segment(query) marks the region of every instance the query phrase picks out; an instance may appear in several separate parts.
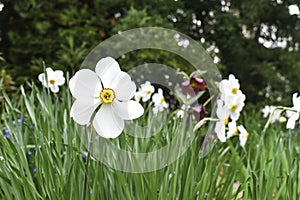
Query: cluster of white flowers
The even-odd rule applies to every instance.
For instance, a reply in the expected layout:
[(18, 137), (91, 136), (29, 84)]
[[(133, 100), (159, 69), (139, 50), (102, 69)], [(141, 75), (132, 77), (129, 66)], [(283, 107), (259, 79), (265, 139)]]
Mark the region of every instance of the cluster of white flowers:
[(248, 138), (249, 134), (246, 130), (243, 125), (237, 126), (236, 122), (239, 118), (241, 112), (245, 104), (244, 103), (246, 98), (240, 89), (239, 80), (234, 77), (234, 75), (229, 75), (229, 78), (221, 81), (218, 86), (221, 93), (220, 97), (217, 101), (217, 108), (216, 113), (219, 120), (216, 124), (215, 129), (218, 138), (221, 142), (225, 142), (225, 140), (236, 135), (239, 135), (240, 145), (244, 146)]
[(138, 100), (138, 102), (142, 99), (143, 103), (144, 102), (148, 101), (151, 97), (151, 96), (155, 90), (154, 85), (153, 87), (149, 81), (147, 81), (143, 84), (142, 84), (138, 91), (137, 93), (136, 91), (135, 97), (134, 97), (137, 102)]
[[(262, 110), (263, 114), (263, 117), (269, 117), (268, 122), (266, 126), (267, 128), (268, 123), (273, 123), (277, 121), (282, 122), (286, 122), (287, 120), (286, 128), (289, 129), (294, 129), (296, 125), (297, 120), (300, 118), (300, 96), (298, 96), (298, 93), (294, 93), (293, 96), (292, 101), (293, 105), (292, 107), (274, 106), (270, 106), (266, 105)], [(282, 116), (282, 114), (285, 110), (286, 117)]]
[(270, 123), (274, 123), (278, 121), (281, 122), (285, 122), (286, 120), (286, 118), (285, 117), (280, 114), (282, 114), (282, 110), (278, 109), (276, 106), (272, 105), (267, 105), (262, 109), (263, 117), (265, 118), (269, 117), (269, 119)]
[(163, 90), (160, 88), (159, 88), (157, 93), (154, 94), (155, 89), (148, 80), (143, 84), (142, 84), (138, 91), (135, 94), (135, 99), (138, 103), (141, 99), (144, 102), (150, 101), (151, 97), (152, 96), (152, 100), (152, 101), (154, 105), (152, 109), (154, 114), (156, 114), (159, 112), (161, 112), (169, 106), (165, 99), (163, 95)]

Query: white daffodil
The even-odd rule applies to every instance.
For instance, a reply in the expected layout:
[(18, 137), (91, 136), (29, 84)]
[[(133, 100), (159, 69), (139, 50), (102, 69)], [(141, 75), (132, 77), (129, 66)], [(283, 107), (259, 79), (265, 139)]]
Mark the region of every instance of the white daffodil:
[(240, 133), (239, 135), (240, 145), (240, 146), (244, 147), (247, 140), (250, 134), (247, 131), (244, 127), (243, 125), (240, 125), (237, 127)]
[(154, 104), (153, 110), (154, 114), (158, 114), (156, 113), (161, 112), (166, 108), (168, 108), (168, 104), (167, 104), (163, 95), (163, 93), (162, 89), (159, 88), (158, 91), (158, 93), (155, 93), (152, 98), (152, 100)]
[(155, 89), (154, 86), (153, 87), (149, 81), (147, 81), (143, 84), (142, 84), (139, 90), (136, 95), (138, 95), (134, 98), (137, 100), (142, 98), (142, 101), (145, 102), (149, 100)]
[(263, 115), (263, 117), (266, 118), (269, 116), (270, 116), (270, 123), (275, 123), (273, 122), (279, 121), (283, 118), (281, 118), (281, 112), (283, 111), (276, 109), (276, 106), (271, 106), (273, 105), (269, 106), (267, 105), (262, 109)]
[(219, 120), (220, 121), (216, 122), (215, 131), (219, 140), (222, 142), (225, 142), (226, 140), (225, 131), (225, 127), (228, 123), (229, 119), (229, 115), (228, 110), (225, 106), (223, 101), (219, 99), (217, 101), (217, 108), (216, 113)]
[(229, 113), (229, 117), (234, 121), (237, 121), (244, 106), (245, 96), (244, 94), (239, 94), (241, 95), (234, 95), (226, 96), (225, 103), (226, 108), (227, 108)]
[(294, 93), (293, 96), (293, 105), (292, 109), (296, 111), (287, 111), (287, 115), (288, 119), (286, 126), (287, 129), (293, 129), (295, 128), (295, 124), (298, 119), (299, 119), (300, 113), (300, 96), (298, 96), (298, 93)]
[(238, 135), (239, 132), (235, 121), (232, 121), (229, 123), (228, 124), (227, 139), (228, 138)]
[(63, 85), (65, 83), (65, 79), (63, 75), (63, 72), (60, 70), (53, 71), (51, 68), (46, 68), (46, 73), (43, 73), (39, 74), (38, 78), (41, 83), (42, 83), (44, 87), (50, 88), (50, 89), (53, 93), (57, 93), (59, 90), (59, 86)]
[[(91, 121), (97, 133), (104, 138), (116, 138), (121, 134), (124, 128), (124, 120), (131, 120), (140, 117), (144, 111), (143, 107), (137, 102), (133, 100), (129, 100), (134, 96), (136, 90), (136, 86), (134, 82), (132, 82), (130, 76), (121, 70), (118, 63), (112, 57), (107, 57), (100, 60), (96, 65), (95, 72), (88, 69), (81, 69), (70, 79), (69, 86), (71, 92), (74, 98), (76, 99), (72, 106), (70, 114), (74, 121), (81, 125), (89, 125)], [(91, 119), (92, 115), (99, 106), (100, 107), (93, 119)]]
[(226, 99), (226, 96), (231, 95), (240, 95), (243, 93), (240, 90), (240, 86), (238, 78), (237, 80), (234, 75), (230, 74), (228, 80), (226, 79), (222, 80), (219, 84), (219, 88), (221, 93), (221, 99), (224, 100)]

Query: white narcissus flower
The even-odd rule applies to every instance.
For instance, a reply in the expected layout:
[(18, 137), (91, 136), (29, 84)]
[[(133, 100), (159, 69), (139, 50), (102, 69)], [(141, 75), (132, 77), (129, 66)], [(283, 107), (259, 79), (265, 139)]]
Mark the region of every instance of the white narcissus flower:
[[(76, 99), (72, 106), (70, 114), (74, 121), (81, 125), (89, 125), (91, 121), (97, 133), (104, 138), (116, 138), (121, 134), (124, 128), (124, 120), (131, 120), (140, 117), (144, 112), (143, 107), (137, 102), (133, 100), (129, 100), (134, 96), (136, 90), (136, 86), (134, 82), (132, 82), (130, 76), (121, 70), (118, 63), (112, 57), (107, 57), (100, 60), (96, 65), (95, 72), (88, 69), (81, 69), (70, 79), (69, 86), (71, 92), (74, 98)], [(92, 115), (100, 105), (100, 108), (93, 119), (91, 119)]]
[(240, 133), (239, 135), (240, 145), (240, 146), (244, 147), (247, 140), (250, 134), (247, 131), (244, 127), (243, 125), (240, 125), (237, 127)]
[(229, 116), (233, 121), (237, 121), (244, 106), (245, 96), (244, 94), (239, 94), (241, 95), (231, 95), (226, 97), (225, 101), (225, 105), (228, 110), (229, 114)]
[(163, 95), (163, 93), (162, 89), (159, 88), (158, 91), (158, 93), (155, 93), (152, 98), (152, 100), (154, 104), (153, 110), (154, 114), (158, 114), (156, 113), (161, 112), (166, 108), (168, 108), (168, 104), (167, 104)]
[(147, 81), (143, 84), (142, 84), (139, 90), (136, 94), (135, 99), (139, 101), (142, 97), (142, 101), (145, 102), (149, 100), (155, 89), (154, 86), (153, 87), (149, 81)]
[(215, 131), (219, 140), (222, 142), (225, 142), (226, 140), (225, 131), (225, 127), (228, 123), (229, 119), (229, 114), (227, 109), (224, 104), (222, 100), (218, 99), (217, 102), (217, 108), (216, 113), (219, 120), (220, 121), (216, 122)]
[(59, 90), (59, 86), (63, 85), (65, 83), (65, 79), (61, 70), (56, 70), (54, 71), (50, 68), (46, 68), (46, 73), (43, 73), (39, 74), (38, 78), (41, 83), (42, 83), (44, 87), (49, 88), (53, 93), (57, 93)]
[(228, 138), (238, 135), (239, 132), (235, 121), (232, 121), (229, 123), (228, 124), (227, 139)]
[[(269, 115), (270, 117), (270, 123), (273, 123), (277, 121), (281, 121), (283, 118), (281, 116), (282, 111), (277, 109), (276, 108), (278, 107), (271, 105), (272, 106), (267, 105), (262, 109), (263, 115), (264, 116), (262, 117), (267, 118)], [(273, 116), (270, 116), (271, 114)]]
[(221, 99), (224, 100), (226, 99), (226, 96), (231, 95), (240, 95), (243, 93), (240, 90), (240, 86), (238, 78), (237, 80), (234, 75), (230, 74), (228, 80), (226, 79), (222, 80), (219, 84), (219, 88), (221, 93)]
[(294, 93), (293, 96), (293, 105), (292, 109), (296, 111), (287, 111), (287, 117), (289, 118), (287, 122), (286, 127), (288, 129), (293, 129), (295, 128), (295, 124), (298, 119), (299, 119), (300, 113), (300, 96), (298, 96), (298, 93)]

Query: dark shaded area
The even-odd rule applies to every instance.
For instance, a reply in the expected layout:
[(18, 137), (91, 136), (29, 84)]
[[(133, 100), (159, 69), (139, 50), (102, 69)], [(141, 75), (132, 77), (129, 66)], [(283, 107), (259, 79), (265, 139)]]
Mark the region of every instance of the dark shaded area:
[[(2, 2), (5, 6), (0, 15), (0, 50), (5, 61), (0, 61), (0, 66), (6, 70), (18, 84), (30, 79), (35, 79), (43, 69), (42, 60), (47, 66), (68, 71), (72, 74), (79, 68), (81, 63), (90, 50), (107, 38), (121, 31), (139, 27), (156, 26), (175, 29), (191, 37), (199, 42), (204, 40), (203, 46), (208, 48), (212, 45), (217, 47), (219, 51), (209, 51), (212, 56), (218, 56), (222, 61), (217, 65), (225, 77), (232, 72), (241, 81), (242, 89), (247, 96), (247, 100), (255, 103), (266, 100), (290, 102), (291, 92), (300, 91), (300, 70), (299, 45), (300, 41), (299, 16), (289, 14), (288, 5), (300, 3), (296, 0), (277, 1), (271, 0), (261, 0), (225, 1), (218, 0), (160, 1), (145, 0), (141, 1), (128, 0), (80, 1), (61, 0), (57, 1), (43, 1), (33, 0), (29, 1), (17, 0), (11, 1), (7, 0)], [(175, 55), (166, 57), (167, 53), (151, 55), (151, 50), (136, 54), (132, 53), (119, 60), (120, 64), (127, 63), (126, 66), (135, 66), (145, 62), (151, 62), (166, 63), (189, 72), (189, 66), (182, 66)], [(259, 38), (272, 41), (288, 38), (285, 48), (277, 47), (267, 48), (258, 42)], [(270, 27), (276, 27), (274, 38)], [(268, 31), (264, 31), (265, 27), (269, 27)]]

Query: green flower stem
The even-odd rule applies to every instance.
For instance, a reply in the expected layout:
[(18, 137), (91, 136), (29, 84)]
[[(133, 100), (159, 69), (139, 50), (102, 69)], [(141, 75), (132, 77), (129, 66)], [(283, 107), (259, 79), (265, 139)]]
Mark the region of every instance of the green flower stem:
[(91, 156), (90, 153), (92, 141), (94, 130), (92, 125), (91, 127), (91, 135), (88, 147), (88, 153), (87, 157), (86, 168), (84, 180), (84, 184), (83, 187), (84, 185), (82, 196), (82, 200), (84, 200), (86, 196), (86, 193), (88, 182), (89, 165)]

